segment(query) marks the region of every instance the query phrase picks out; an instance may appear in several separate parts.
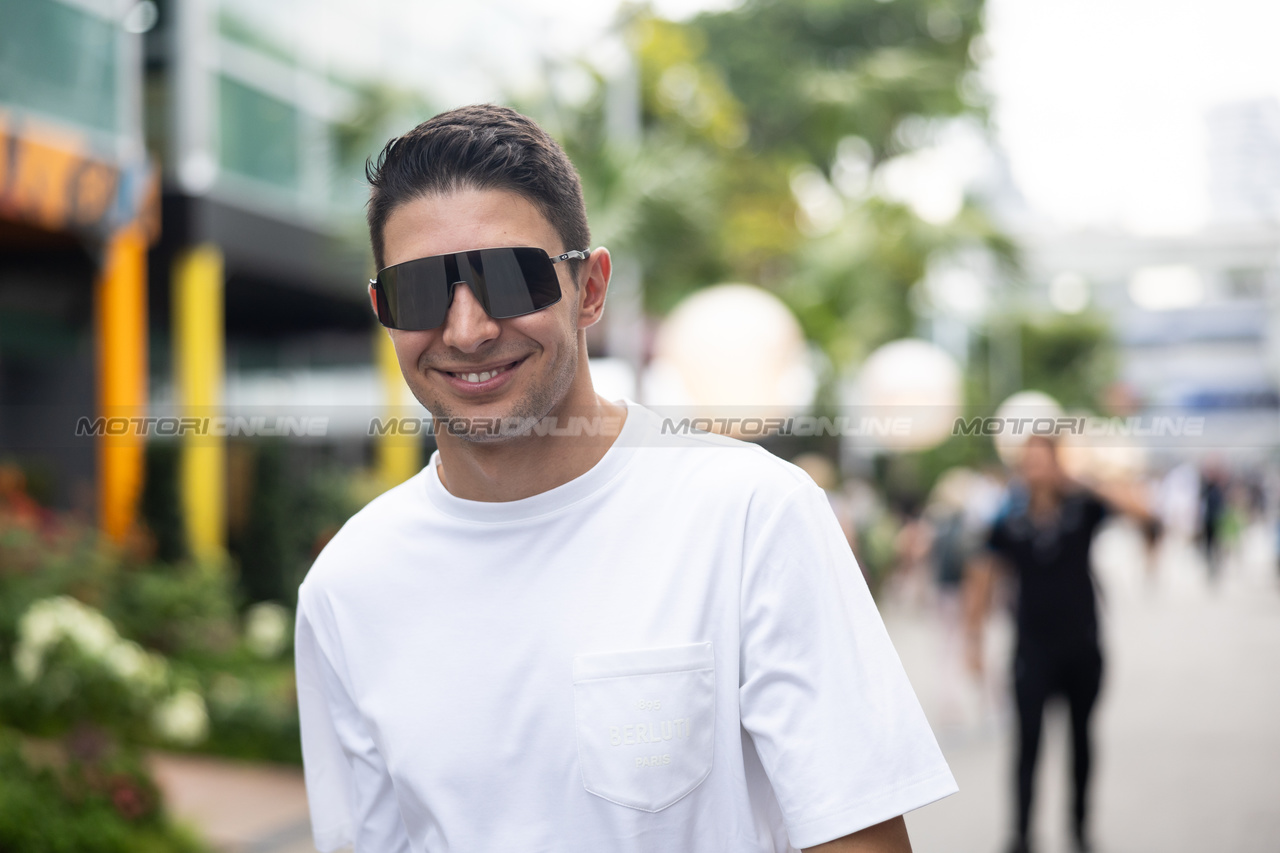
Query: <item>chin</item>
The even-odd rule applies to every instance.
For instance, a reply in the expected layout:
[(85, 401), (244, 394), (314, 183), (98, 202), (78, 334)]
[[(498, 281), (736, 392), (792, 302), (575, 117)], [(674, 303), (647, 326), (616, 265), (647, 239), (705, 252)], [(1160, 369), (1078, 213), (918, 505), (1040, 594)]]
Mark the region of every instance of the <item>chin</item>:
[(498, 403), (460, 406), (450, 401), (435, 400), (430, 404), (424, 403), (435, 419), (448, 426), (438, 428), (437, 435), (444, 434), (468, 443), (487, 444), (516, 440), (530, 435), (535, 424), (550, 414), (554, 408), (551, 395), (527, 394), (513, 404)]
[[(571, 358), (543, 382), (519, 388), (508, 388), (506, 393), (496, 400), (472, 403), (447, 393), (440, 394), (414, 393), (437, 421), (460, 424), (458, 431), (446, 430), (448, 435), (468, 443), (487, 444), (517, 440), (531, 436), (534, 424), (556, 412), (570, 392), (576, 372), (577, 358)], [(525, 382), (534, 377), (521, 377)]]

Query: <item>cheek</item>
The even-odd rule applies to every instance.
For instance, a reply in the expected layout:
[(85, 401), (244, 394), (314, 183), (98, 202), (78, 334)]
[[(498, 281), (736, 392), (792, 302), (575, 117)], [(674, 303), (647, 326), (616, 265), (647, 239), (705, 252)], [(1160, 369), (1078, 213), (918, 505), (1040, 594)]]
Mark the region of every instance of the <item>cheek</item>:
[(390, 330), (390, 335), (397, 360), (402, 369), (412, 371), (417, 365), (419, 359), (429, 344), (429, 340), (425, 334), (420, 332), (410, 332), (398, 330)]
[(521, 335), (535, 341), (549, 354), (554, 351), (557, 358), (564, 358), (566, 349), (576, 349), (577, 341), (577, 333), (575, 328), (576, 314), (576, 304), (563, 302), (550, 309), (556, 313), (542, 313), (522, 318), (515, 318), (515, 323), (525, 319), (529, 322), (519, 324), (515, 328)]

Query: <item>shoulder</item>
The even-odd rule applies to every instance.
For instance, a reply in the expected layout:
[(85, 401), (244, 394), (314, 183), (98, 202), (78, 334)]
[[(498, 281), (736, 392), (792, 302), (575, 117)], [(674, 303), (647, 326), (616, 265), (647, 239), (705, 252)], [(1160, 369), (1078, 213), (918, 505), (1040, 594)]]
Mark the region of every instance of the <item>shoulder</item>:
[(1026, 509), (1026, 494), (1018, 485), (1014, 484), (1007, 488), (998, 503), (997, 508), (990, 522), (988, 537), (988, 545), (998, 549), (1007, 543), (1011, 531), (1019, 528), (1025, 525)]
[(1093, 491), (1082, 487), (1074, 490), (1066, 495), (1063, 502), (1073, 509), (1072, 510), (1088, 522), (1092, 524), (1096, 524), (1106, 517), (1110, 511), (1109, 505)]
[(640, 406), (631, 406), (630, 413), (645, 420), (637, 461), (650, 472), (660, 472), (676, 486), (709, 490), (723, 494), (758, 494), (781, 495), (803, 488), (818, 489), (811, 478), (800, 468), (753, 443), (696, 428), (707, 420), (659, 413)]

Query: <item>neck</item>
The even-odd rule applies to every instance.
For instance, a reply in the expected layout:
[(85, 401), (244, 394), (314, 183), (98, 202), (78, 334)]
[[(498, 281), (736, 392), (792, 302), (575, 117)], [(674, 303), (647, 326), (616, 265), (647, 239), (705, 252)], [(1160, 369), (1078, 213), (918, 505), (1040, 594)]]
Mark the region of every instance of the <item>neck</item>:
[[(446, 433), (439, 436), (439, 475), (442, 483), (451, 494), (468, 500), (497, 502), (518, 500), (548, 491), (583, 475), (598, 463), (615, 441), (627, 414), (625, 407), (608, 402), (596, 395), (588, 383), (581, 401), (567, 401), (548, 414), (556, 429), (531, 432), (514, 438), (491, 442), (468, 441)], [(586, 424), (585, 428), (572, 429), (573, 424)]]
[(1053, 512), (1058, 505), (1059, 495), (1057, 488), (1052, 485), (1045, 484), (1029, 489), (1029, 508), (1033, 515), (1042, 515)]

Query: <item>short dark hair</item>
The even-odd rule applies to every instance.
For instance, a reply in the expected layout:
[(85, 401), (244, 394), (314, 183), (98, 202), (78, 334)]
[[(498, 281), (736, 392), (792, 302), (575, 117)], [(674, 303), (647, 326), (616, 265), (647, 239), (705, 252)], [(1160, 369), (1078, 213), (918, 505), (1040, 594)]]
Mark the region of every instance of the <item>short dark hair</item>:
[[(449, 194), (462, 190), (506, 190), (520, 195), (532, 203), (553, 227), (564, 242), (564, 251), (589, 249), (590, 237), (579, 175), (560, 145), (531, 119), (511, 109), (491, 104), (465, 106), (439, 114), (387, 143), (375, 161), (366, 161), (366, 176), (371, 187), (367, 215), (373, 254), (378, 269), (385, 267), (384, 229), (389, 216), (400, 205), (424, 196)], [(575, 281), (579, 260), (569, 262)]]

